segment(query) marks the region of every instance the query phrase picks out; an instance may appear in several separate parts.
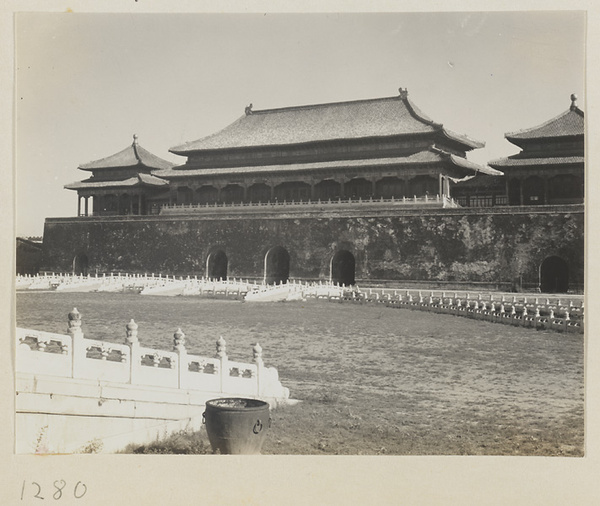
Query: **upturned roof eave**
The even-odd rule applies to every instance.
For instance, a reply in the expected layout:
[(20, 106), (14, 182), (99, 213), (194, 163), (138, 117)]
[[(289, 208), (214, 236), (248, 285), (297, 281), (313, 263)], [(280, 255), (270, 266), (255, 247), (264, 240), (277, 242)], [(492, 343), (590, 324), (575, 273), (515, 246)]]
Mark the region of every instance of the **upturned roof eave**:
[(465, 158), (446, 152), (438, 148), (431, 148), (439, 153), (445, 160), (453, 164), (454, 166), (473, 171), (476, 173), (474, 174), (480, 173), (489, 175), (494, 176), (499, 176), (504, 174), (500, 171), (498, 171), (487, 166), (481, 165), (471, 161)]
[(455, 133), (441, 126), (440, 130), (445, 137), (461, 144), (467, 146), (472, 149), (484, 148), (486, 144), (484, 141), (480, 141), (469, 137), (465, 135)]
[(496, 169), (489, 166), (481, 165), (470, 162), (467, 164), (461, 163), (453, 160), (453, 162), (456, 166), (474, 171), (476, 174), (478, 173), (490, 176), (497, 177), (503, 176), (505, 174), (501, 171)]

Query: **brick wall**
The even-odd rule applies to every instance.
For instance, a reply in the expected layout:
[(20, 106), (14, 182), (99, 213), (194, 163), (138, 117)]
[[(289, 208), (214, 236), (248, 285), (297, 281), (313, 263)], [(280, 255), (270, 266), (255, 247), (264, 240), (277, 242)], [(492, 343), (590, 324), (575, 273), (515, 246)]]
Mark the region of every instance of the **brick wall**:
[(290, 278), (329, 279), (332, 254), (342, 249), (350, 251), (356, 259), (356, 280), (401, 280), (448, 285), (466, 283), (500, 284), (504, 287), (535, 288), (539, 283), (539, 272), (542, 261), (549, 256), (560, 256), (569, 265), (569, 285), (578, 291), (583, 288), (584, 258), (584, 206), (538, 207), (482, 209), (390, 210), (362, 212), (360, 217), (350, 212), (295, 212), (249, 216), (241, 211), (197, 216), (136, 216), (128, 217), (48, 218), (45, 225), (42, 270), (71, 272), (74, 255), (87, 254), (90, 273), (116, 271), (205, 275), (207, 255), (220, 249), (227, 254), (229, 276), (263, 278), (265, 253), (272, 247), (283, 246), (290, 254)]

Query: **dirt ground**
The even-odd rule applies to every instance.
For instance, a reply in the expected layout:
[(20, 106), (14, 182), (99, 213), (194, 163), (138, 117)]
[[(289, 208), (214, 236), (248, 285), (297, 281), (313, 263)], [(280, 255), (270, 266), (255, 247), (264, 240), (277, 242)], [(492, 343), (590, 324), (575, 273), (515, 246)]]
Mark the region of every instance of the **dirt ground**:
[[(289, 387), (304, 403), (274, 411), (272, 428), (262, 453), (294, 454), (485, 455), (533, 455), (582, 456), (584, 439), (583, 408), (583, 337), (507, 326), (444, 315), (433, 315), (389, 308), (361, 307), (356, 313), (345, 307), (339, 324), (354, 328), (349, 338), (334, 342), (295, 343), (296, 347), (314, 350), (302, 359), (291, 358), (286, 371)], [(398, 318), (397, 332), (373, 336), (369, 322), (380, 318)]]

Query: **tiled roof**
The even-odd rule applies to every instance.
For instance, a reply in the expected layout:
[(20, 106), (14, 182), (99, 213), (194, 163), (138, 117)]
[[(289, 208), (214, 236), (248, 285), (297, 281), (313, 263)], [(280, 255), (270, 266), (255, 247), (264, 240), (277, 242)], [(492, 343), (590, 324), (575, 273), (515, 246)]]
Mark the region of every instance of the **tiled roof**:
[(555, 157), (533, 158), (514, 158), (510, 157), (493, 160), (488, 163), (490, 166), (499, 168), (516, 167), (541, 166), (548, 165), (562, 165), (583, 164), (586, 159), (582, 156), (572, 156), (568, 157)]
[(584, 113), (577, 106), (573, 106), (568, 110), (561, 114), (538, 126), (510, 133), (506, 133), (505, 136), (509, 141), (533, 139), (552, 138), (570, 136), (584, 136)]
[(168, 184), (168, 182), (153, 175), (141, 173), (137, 175), (139, 179), (141, 184), (149, 185), (154, 186), (161, 186), (167, 184)]
[(72, 190), (85, 189), (96, 189), (117, 188), (146, 186), (155, 186), (153, 187), (167, 186), (168, 182), (155, 176), (147, 174), (138, 174), (138, 175), (124, 180), (102, 181), (96, 181), (92, 178), (85, 180), (68, 184), (64, 188)]
[(495, 170), (479, 165), (457, 156), (449, 154), (437, 149), (423, 151), (404, 157), (396, 157), (346, 160), (259, 166), (248, 166), (229, 168), (219, 168), (193, 169), (175, 168), (154, 172), (155, 175), (169, 179), (178, 177), (235, 175), (253, 173), (264, 173), (298, 171), (312, 171), (320, 169), (341, 169), (361, 167), (379, 167), (397, 165), (408, 165), (432, 163), (438, 163), (444, 161), (448, 161), (460, 167), (483, 173), (498, 173)]
[(470, 161), (464, 158), (453, 155), (449, 155), (451, 160), (455, 165), (470, 169), (483, 174), (487, 174), (491, 176), (496, 176), (503, 175), (503, 173), (490, 167), (480, 165)]
[(80, 165), (78, 169), (85, 170), (92, 170), (108, 168), (114, 168), (129, 167), (139, 165), (143, 165), (152, 169), (166, 169), (172, 167), (173, 164), (154, 155), (142, 147), (137, 142), (137, 136), (134, 136), (134, 140), (133, 144), (117, 153), (101, 159)]
[(469, 149), (484, 147), (483, 143), (445, 130), (441, 124), (435, 123), (421, 112), (405, 95), (383, 98), (252, 111), (249, 107), (248, 112), (233, 123), (215, 134), (169, 149), (175, 154), (188, 155), (195, 151), (249, 147), (287, 145), (322, 141), (430, 133), (441, 131), (444, 135), (465, 145)]

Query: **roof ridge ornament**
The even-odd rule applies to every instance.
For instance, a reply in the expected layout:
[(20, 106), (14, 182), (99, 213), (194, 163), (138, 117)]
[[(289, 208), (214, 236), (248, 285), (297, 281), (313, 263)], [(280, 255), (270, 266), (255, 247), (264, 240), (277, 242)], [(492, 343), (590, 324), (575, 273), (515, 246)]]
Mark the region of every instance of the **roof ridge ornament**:
[(399, 88), (399, 92), (400, 96), (401, 99), (406, 100), (408, 97), (408, 89), (406, 88)]
[(245, 115), (247, 116), (252, 114), (253, 113), (252, 109), (253, 105), (251, 102), (245, 109)]
[(572, 102), (570, 108), (570, 110), (574, 110), (578, 108), (577, 105), (577, 99), (578, 99), (577, 95), (573, 93), (570, 97)]
[(138, 145), (138, 136), (137, 134), (133, 134), (133, 145), (136, 146)]

